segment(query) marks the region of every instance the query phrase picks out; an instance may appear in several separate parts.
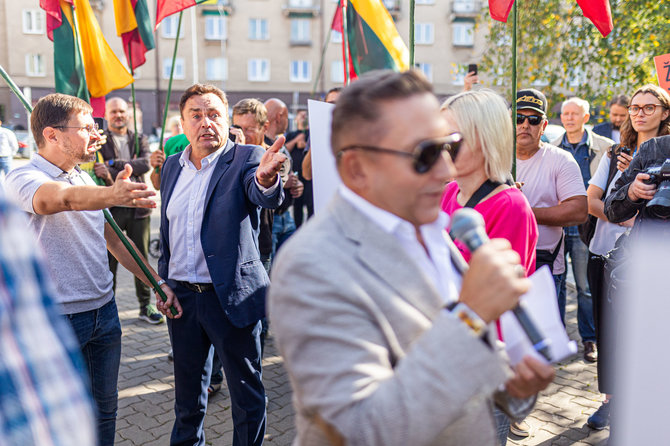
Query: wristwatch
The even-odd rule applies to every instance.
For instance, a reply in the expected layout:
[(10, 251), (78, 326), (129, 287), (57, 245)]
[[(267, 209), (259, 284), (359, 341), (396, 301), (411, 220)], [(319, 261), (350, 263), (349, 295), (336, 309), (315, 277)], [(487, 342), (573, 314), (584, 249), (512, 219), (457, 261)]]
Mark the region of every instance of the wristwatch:
[(166, 281), (162, 279), (160, 279), (157, 283), (155, 288), (154, 289), (155, 292), (158, 292), (158, 288), (160, 288), (164, 283), (165, 285)]
[(463, 322), (472, 332), (476, 336), (482, 338), (486, 333), (487, 329), (487, 325), (472, 309), (462, 302), (455, 302), (447, 306), (447, 310), (453, 315)]

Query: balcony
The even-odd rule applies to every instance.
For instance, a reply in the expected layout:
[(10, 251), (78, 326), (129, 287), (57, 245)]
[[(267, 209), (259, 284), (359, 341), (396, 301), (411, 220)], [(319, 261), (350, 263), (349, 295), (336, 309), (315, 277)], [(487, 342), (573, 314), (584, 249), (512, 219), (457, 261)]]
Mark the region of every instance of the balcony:
[(477, 0), (452, 0), (451, 14), (458, 16), (467, 16), (472, 17), (477, 16), (481, 12), (482, 6), (481, 2)]
[(320, 7), (317, 0), (287, 0), (286, 4), (282, 8), (285, 15), (292, 17), (315, 17), (319, 15), (320, 11)]

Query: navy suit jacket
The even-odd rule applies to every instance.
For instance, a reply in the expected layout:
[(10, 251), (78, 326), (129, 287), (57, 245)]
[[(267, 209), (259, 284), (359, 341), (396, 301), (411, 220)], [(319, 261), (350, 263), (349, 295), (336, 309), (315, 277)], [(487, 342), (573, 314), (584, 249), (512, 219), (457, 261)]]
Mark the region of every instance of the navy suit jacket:
[[(233, 147), (219, 157), (207, 189), (201, 231), (201, 242), (209, 272), (219, 300), (231, 323), (240, 328), (255, 323), (265, 315), (265, 293), (270, 281), (260, 259), (258, 245), (259, 215), (260, 207), (275, 208), (281, 204), (284, 194), (281, 185), (269, 196), (265, 196), (255, 184), (256, 171), (264, 151), (261, 147), (249, 145), (238, 145), (228, 141), (227, 148)], [(176, 285), (169, 277), (168, 268), (170, 257), (169, 222), (166, 216), (166, 210), (178, 178), (182, 170), (178, 153), (167, 158), (161, 170), (161, 192), (162, 196), (160, 238), (161, 256), (158, 263), (159, 273), (173, 290)]]
[(593, 127), (593, 132), (601, 136), (612, 139), (612, 133), (613, 127), (611, 122), (604, 122), (602, 123), (597, 125)]

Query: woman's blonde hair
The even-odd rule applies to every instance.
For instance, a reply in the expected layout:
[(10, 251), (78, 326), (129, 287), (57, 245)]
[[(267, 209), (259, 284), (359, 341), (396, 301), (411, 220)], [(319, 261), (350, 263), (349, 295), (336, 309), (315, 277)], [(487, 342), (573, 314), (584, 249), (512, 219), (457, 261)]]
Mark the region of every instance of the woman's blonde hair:
[(511, 172), (513, 153), (513, 126), (507, 105), (502, 97), (490, 90), (466, 91), (447, 99), (441, 107), (442, 111), (448, 110), (459, 128), (464, 140), (472, 150), (481, 149), (485, 162), (485, 171), (488, 178), (494, 181), (503, 183), (511, 179)]

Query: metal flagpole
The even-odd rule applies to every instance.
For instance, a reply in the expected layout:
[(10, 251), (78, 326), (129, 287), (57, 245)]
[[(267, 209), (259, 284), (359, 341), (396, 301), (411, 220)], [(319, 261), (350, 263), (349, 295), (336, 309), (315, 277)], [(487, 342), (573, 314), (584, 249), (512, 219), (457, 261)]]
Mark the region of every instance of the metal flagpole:
[(513, 151), (512, 176), (515, 181), (516, 179), (516, 155), (517, 151), (516, 146), (517, 139), (516, 134), (516, 122), (517, 106), (516, 102), (517, 82), (517, 38), (518, 16), (518, 3), (522, 0), (516, 0), (513, 5), (513, 26), (512, 47), (513, 47), (512, 58), (512, 120), (514, 128), (513, 137)]
[(344, 55), (345, 79), (345, 85), (349, 85), (350, 81), (349, 50), (349, 40), (348, 31), (347, 16), (348, 0), (341, 0), (342, 10), (343, 32)]
[[(163, 302), (167, 301), (167, 297), (162, 289), (160, 288), (147, 267), (116, 223), (107, 209), (103, 209), (104, 217), (113, 229), (133, 258), (145, 275)], [(2, 66), (0, 66), (0, 75), (5, 81), (29, 113), (32, 113), (33, 107), (25, 98), (23, 94)], [(174, 307), (170, 307), (170, 310), (173, 315), (177, 315), (178, 313)]]
[(179, 38), (181, 30), (182, 21), (183, 15), (183, 9), (179, 14), (179, 18), (178, 23), (177, 32), (173, 54), (167, 94), (162, 122), (160, 139), (159, 146), (159, 150), (163, 151), (163, 144), (165, 129), (169, 107), (171, 93), (177, 53)]
[(410, 44), (409, 53), (409, 64), (410, 68), (414, 67), (415, 63), (415, 58), (414, 54), (415, 50), (415, 0), (410, 0), (409, 21), (410, 25), (409, 34), (409, 46)]

